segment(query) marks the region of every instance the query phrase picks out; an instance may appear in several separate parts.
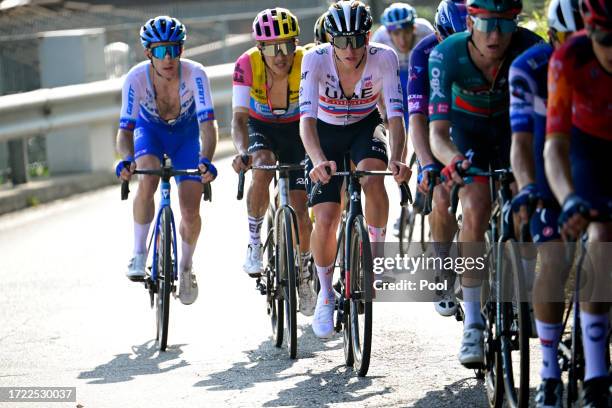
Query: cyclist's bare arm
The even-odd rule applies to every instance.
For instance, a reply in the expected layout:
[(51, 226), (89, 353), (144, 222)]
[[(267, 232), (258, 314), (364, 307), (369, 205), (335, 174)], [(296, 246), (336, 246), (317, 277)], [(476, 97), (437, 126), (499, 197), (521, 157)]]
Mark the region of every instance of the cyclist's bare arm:
[(389, 138), (391, 154), (390, 157), (390, 161), (398, 161), (404, 163), (406, 159), (407, 149), (405, 149), (406, 145), (406, 136), (403, 116), (396, 116), (388, 119), (389, 127)]
[(567, 135), (559, 134), (549, 134), (546, 139), (544, 152), (545, 170), (547, 178), (550, 184), (551, 189), (559, 202), (563, 203), (568, 196), (574, 191), (571, 175), (569, 155), (570, 145), (570, 139)]
[(414, 150), (421, 166), (425, 166), (434, 163), (434, 159), (429, 142), (428, 118), (424, 114), (418, 113), (412, 113), (409, 118), (409, 138), (412, 142)]
[(317, 122), (317, 119), (307, 117), (300, 120), (300, 135), (306, 151), (315, 166), (318, 164), (327, 160), (322, 150), (316, 126)]
[(450, 139), (450, 121), (446, 120), (436, 120), (431, 122), (429, 126), (430, 132), (430, 140), (432, 152), (436, 158), (446, 165), (451, 163), (454, 158), (461, 153)]
[(533, 153), (533, 134), (530, 132), (514, 132), (512, 136), (511, 154), (510, 158), (511, 162), (511, 166), (519, 188), (522, 188), (527, 185), (535, 182), (535, 163)]
[(134, 156), (134, 144), (133, 131), (123, 129), (119, 129), (117, 133), (116, 142), (116, 150), (120, 157), (125, 158), (129, 156)]
[(200, 157), (205, 157), (212, 160), (215, 153), (218, 140), (218, 126), (216, 120), (210, 120), (199, 124), (199, 134), (201, 142), (201, 148)]
[(235, 147), (239, 154), (243, 155), (247, 153), (248, 149), (248, 120), (249, 116), (247, 108), (240, 107), (236, 107), (233, 111), (233, 116), (231, 125), (231, 129), (232, 139)]

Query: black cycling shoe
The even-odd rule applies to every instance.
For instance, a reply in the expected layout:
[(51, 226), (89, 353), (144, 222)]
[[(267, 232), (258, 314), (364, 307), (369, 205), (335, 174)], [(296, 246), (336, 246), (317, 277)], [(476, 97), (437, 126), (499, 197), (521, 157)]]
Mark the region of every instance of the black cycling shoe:
[(583, 408), (610, 408), (610, 377), (606, 376), (601, 377), (596, 377), (584, 382), (581, 395), (582, 405)]
[(535, 398), (536, 408), (563, 408), (563, 385), (562, 380), (550, 378), (548, 379), (543, 379), (537, 389)]

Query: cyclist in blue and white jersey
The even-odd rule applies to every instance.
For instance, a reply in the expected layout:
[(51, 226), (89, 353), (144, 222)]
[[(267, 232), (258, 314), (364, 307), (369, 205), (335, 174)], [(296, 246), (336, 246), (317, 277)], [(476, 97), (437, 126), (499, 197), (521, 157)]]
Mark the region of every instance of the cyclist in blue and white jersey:
[[(299, 97), (300, 107), (300, 134), (308, 156), (307, 165), (312, 182), (322, 181), (323, 186), (313, 200), (313, 211), (316, 219), (311, 240), (311, 247), (321, 288), (317, 299), (312, 327), (316, 337), (330, 337), (333, 333), (334, 292), (331, 284), (336, 246), (336, 232), (341, 216), (340, 195), (342, 180), (329, 174), (341, 169), (345, 152), (349, 152), (352, 161), (359, 170), (384, 170), (388, 167), (393, 173), (398, 184), (409, 179), (410, 171), (404, 163), (405, 132), (397, 56), (393, 50), (385, 45), (369, 42), (369, 31), (373, 22), (368, 8), (358, 0), (342, 0), (330, 7), (325, 22), (326, 33), (331, 37), (330, 43), (319, 45), (306, 53), (303, 60)], [(388, 215), (389, 203), (382, 177), (368, 176), (360, 180), (366, 197), (365, 216), (371, 243), (384, 242)], [(377, 105), (380, 97), (384, 97), (389, 126), (391, 154), (387, 153), (387, 137)]]
[[(198, 292), (192, 265), (192, 258), (201, 227), (199, 209), (203, 184), (214, 180), (218, 172), (211, 161), (215, 151), (218, 136), (208, 78), (202, 65), (190, 60), (180, 59), (186, 36), (185, 26), (177, 19), (167, 16), (158, 16), (146, 22), (140, 30), (140, 38), (148, 61), (139, 63), (128, 72), (123, 87), (119, 130), (117, 136), (117, 151), (122, 157), (116, 168), (117, 175), (123, 180), (129, 180), (135, 168), (148, 169), (159, 168), (164, 154), (168, 155), (176, 169), (199, 168), (203, 173), (201, 177), (185, 176), (176, 177), (181, 212), (180, 235), (182, 239), (179, 269), (179, 297), (182, 303), (191, 304), (196, 300)], [(134, 252), (126, 274), (132, 281), (145, 277), (146, 241), (149, 229), (154, 216), (154, 194), (159, 183), (159, 176), (141, 176), (133, 204), (134, 226)]]
[[(434, 32), (432, 25), (425, 19), (417, 17), (417, 12), (411, 5), (404, 3), (393, 3), (382, 12), (381, 19), (381, 25), (372, 35), (372, 41), (386, 45), (390, 47), (397, 53), (399, 62), (400, 74), (400, 80), (402, 87), (402, 93), (404, 105), (404, 116), (405, 126), (408, 126), (407, 93), (409, 77), (408, 73), (410, 56), (413, 49), (422, 39)], [(385, 112), (381, 112), (385, 121), (386, 122)]]
[[(430, 53), (436, 45), (452, 34), (466, 30), (466, 23), (467, 11), (465, 5), (448, 0), (442, 0), (437, 9), (434, 22), (435, 33), (430, 34), (418, 43), (413, 50), (410, 59), (408, 90), (409, 136), (416, 154), (419, 172), (417, 180), (418, 188), (416, 202), (424, 202), (417, 197), (422, 194), (426, 194), (431, 187), (428, 182), (428, 174), (432, 174), (434, 181), (438, 177), (443, 165), (434, 158), (429, 142), (428, 111), (430, 89), (428, 71), (428, 62)], [(432, 211), (428, 218), (436, 255), (442, 259), (449, 255), (451, 242), (457, 229), (456, 218), (447, 211), (449, 204), (449, 193), (444, 187), (434, 188)], [(443, 294), (439, 301), (434, 302), (436, 311), (443, 316), (453, 316), (457, 309), (457, 302), (454, 295), (454, 290), (452, 289)], [(453, 270), (443, 271), (442, 279), (452, 279)]]

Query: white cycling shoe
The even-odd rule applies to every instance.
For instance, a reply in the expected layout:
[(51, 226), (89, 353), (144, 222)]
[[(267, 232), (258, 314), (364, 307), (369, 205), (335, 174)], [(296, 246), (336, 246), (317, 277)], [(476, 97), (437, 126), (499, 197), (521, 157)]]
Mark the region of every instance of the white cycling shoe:
[(333, 314), (335, 307), (335, 298), (332, 291), (331, 295), (324, 295), (321, 290), (318, 296), (312, 324), (312, 328), (315, 335), (319, 338), (328, 338), (332, 336), (334, 332)]
[(471, 325), (473, 326), (463, 328), (464, 329), (461, 347), (458, 358), (461, 364), (467, 368), (477, 368), (481, 367), (484, 361), (484, 355), (483, 336), (484, 328), (480, 326)]
[(183, 305), (189, 305), (195, 302), (198, 296), (198, 287), (195, 275), (193, 272), (193, 268), (192, 266), (187, 269), (179, 273), (179, 293), (178, 297)]
[(263, 252), (262, 244), (249, 244), (247, 249), (247, 253), (245, 262), (243, 266), (243, 271), (253, 278), (260, 277), (263, 272), (263, 262), (262, 260), (263, 256), (262, 252)]
[(130, 280), (135, 281), (141, 281), (145, 278), (146, 274), (145, 267), (146, 267), (147, 253), (138, 254), (138, 253), (133, 256), (129, 262), (127, 271), (126, 275)]
[(441, 299), (435, 302), (434, 301), (435, 311), (442, 316), (446, 317), (453, 316), (456, 314), (458, 306), (457, 300), (453, 292), (449, 293), (444, 293)]

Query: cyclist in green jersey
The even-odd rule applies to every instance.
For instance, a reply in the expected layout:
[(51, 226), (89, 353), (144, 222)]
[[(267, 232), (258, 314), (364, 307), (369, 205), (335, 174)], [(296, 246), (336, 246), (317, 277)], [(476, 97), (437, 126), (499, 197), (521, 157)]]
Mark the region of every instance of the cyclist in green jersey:
[[(522, 0), (468, 0), (466, 4), (468, 11), (468, 31), (452, 35), (431, 51), (429, 62), (430, 90), (429, 110), (431, 147), (435, 157), (447, 166), (442, 171), (448, 188), (454, 183), (463, 184), (463, 179), (458, 175), (455, 167), (458, 162), (464, 170), (471, 166), (481, 169), (508, 167), (511, 138), (509, 115), (508, 69), (513, 59), (528, 48), (542, 39), (528, 30), (518, 27), (516, 18), (522, 9)], [(463, 338), (458, 360), (466, 367), (480, 366), (483, 361), (483, 335), (484, 323), (480, 310), (481, 280), (464, 275), (461, 282), (464, 302), (465, 321)], [(463, 222), (459, 237), (460, 242), (482, 243), (490, 215), (491, 204), (488, 180), (474, 177), (473, 182), (461, 189), (460, 198), (463, 214)], [(461, 254), (465, 257), (479, 256), (480, 251), (474, 251), (476, 246), (472, 245)]]

